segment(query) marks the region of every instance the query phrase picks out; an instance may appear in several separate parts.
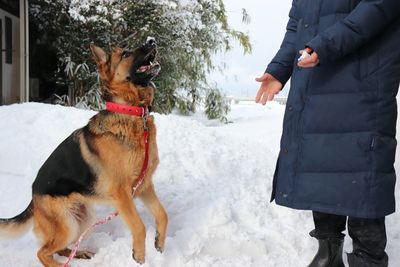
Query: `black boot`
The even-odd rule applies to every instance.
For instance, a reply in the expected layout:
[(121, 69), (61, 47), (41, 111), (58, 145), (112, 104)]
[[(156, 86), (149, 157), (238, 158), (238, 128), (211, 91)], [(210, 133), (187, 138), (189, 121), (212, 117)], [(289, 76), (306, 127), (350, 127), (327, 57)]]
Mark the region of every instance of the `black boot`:
[(311, 263), (308, 267), (343, 267), (345, 266), (343, 262), (342, 256), (343, 250), (343, 238), (326, 238), (324, 239), (318, 239), (319, 244), (319, 248), (317, 253)]
[(381, 259), (377, 260), (372, 258), (366, 254), (361, 252), (354, 252), (348, 254), (348, 262), (350, 267), (387, 267), (388, 265), (388, 256), (386, 255)]
[(348, 255), (348, 262), (350, 267), (388, 267), (388, 256), (385, 251), (386, 243), (387, 242), (385, 224), (385, 218), (371, 219), (351, 218), (350, 216), (348, 223), (349, 234), (353, 241), (353, 252)]

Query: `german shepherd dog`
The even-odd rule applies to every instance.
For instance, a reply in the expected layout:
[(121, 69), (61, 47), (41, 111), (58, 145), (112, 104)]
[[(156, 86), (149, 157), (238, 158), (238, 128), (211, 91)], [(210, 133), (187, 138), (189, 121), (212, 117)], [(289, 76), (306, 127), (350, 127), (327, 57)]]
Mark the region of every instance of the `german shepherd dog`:
[[(141, 117), (110, 112), (105, 110), (92, 117), (87, 125), (75, 131), (57, 147), (40, 169), (32, 186), (32, 200), (27, 208), (21, 214), (9, 219), (0, 219), (0, 233), (10, 236), (18, 235), (29, 229), (29, 225), (33, 223), (35, 233), (42, 245), (37, 254), (42, 264), (47, 267), (59, 267), (60, 263), (53, 258), (54, 254), (68, 256), (71, 251), (68, 247), (94, 222), (92, 203), (110, 203), (115, 207), (130, 230), (133, 237), (132, 258), (141, 265), (145, 260), (145, 227), (134, 204), (132, 196), (132, 186), (139, 175), (145, 160), (145, 142), (143, 138), (145, 122)], [(154, 62), (158, 50), (154, 39), (149, 38), (144, 44), (133, 50), (124, 50), (114, 46), (109, 53), (92, 44), (90, 49), (97, 64), (102, 85), (102, 95), (105, 100), (124, 105), (146, 107), (152, 104), (155, 88), (151, 81), (159, 73), (160, 65)], [(153, 116), (147, 118), (149, 153), (148, 167), (144, 181), (136, 191), (135, 196), (141, 199), (155, 218), (157, 232), (155, 246), (159, 252), (163, 252), (165, 243), (167, 223), (167, 215), (155, 192), (152, 176), (159, 162), (156, 140), (156, 129)], [(77, 258), (91, 258), (92, 252), (80, 251), (76, 254)]]

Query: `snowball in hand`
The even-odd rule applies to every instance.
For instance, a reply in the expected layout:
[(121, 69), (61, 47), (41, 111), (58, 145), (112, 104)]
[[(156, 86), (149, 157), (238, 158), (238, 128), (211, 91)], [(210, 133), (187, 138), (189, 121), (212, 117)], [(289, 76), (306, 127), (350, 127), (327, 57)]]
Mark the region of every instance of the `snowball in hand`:
[(299, 61), (301, 61), (307, 58), (311, 57), (311, 55), (305, 50), (303, 50), (301, 55), (298, 60)]

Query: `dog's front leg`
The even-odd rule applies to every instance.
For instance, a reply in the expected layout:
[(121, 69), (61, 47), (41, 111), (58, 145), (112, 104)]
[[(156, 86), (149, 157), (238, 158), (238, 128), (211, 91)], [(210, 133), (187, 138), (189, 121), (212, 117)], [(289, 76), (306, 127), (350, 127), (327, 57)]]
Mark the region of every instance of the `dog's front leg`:
[(156, 237), (155, 244), (156, 249), (161, 253), (164, 251), (165, 245), (166, 233), (168, 221), (168, 217), (166, 212), (155, 192), (153, 184), (152, 184), (145, 189), (140, 196), (141, 199), (145, 205), (150, 211), (155, 219), (157, 231)]
[(118, 188), (117, 190), (113, 190), (112, 195), (113, 203), (115, 207), (123, 219), (130, 229), (133, 236), (133, 247), (132, 256), (134, 260), (140, 264), (143, 264), (145, 261), (145, 235), (146, 237), (145, 227), (138, 213), (133, 201), (130, 193), (124, 189)]

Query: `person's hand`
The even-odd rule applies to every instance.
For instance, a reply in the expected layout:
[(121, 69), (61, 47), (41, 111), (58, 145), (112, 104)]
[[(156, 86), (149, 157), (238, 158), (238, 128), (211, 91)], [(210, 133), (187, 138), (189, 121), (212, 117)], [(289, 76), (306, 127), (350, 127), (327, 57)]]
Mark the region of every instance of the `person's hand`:
[(261, 82), (261, 85), (256, 97), (255, 101), (264, 105), (269, 101), (273, 100), (276, 94), (277, 94), (281, 91), (283, 87), (282, 83), (270, 74), (269, 73), (265, 73), (264, 75), (256, 79), (257, 82)]
[(298, 62), (298, 66), (302, 68), (311, 68), (316, 66), (320, 63), (319, 62), (318, 54), (315, 52), (310, 48), (306, 48), (306, 49), (298, 51), (300, 52), (298, 53), (302, 54), (304, 50), (309, 54), (311, 55), (311, 56), (302, 60)]

